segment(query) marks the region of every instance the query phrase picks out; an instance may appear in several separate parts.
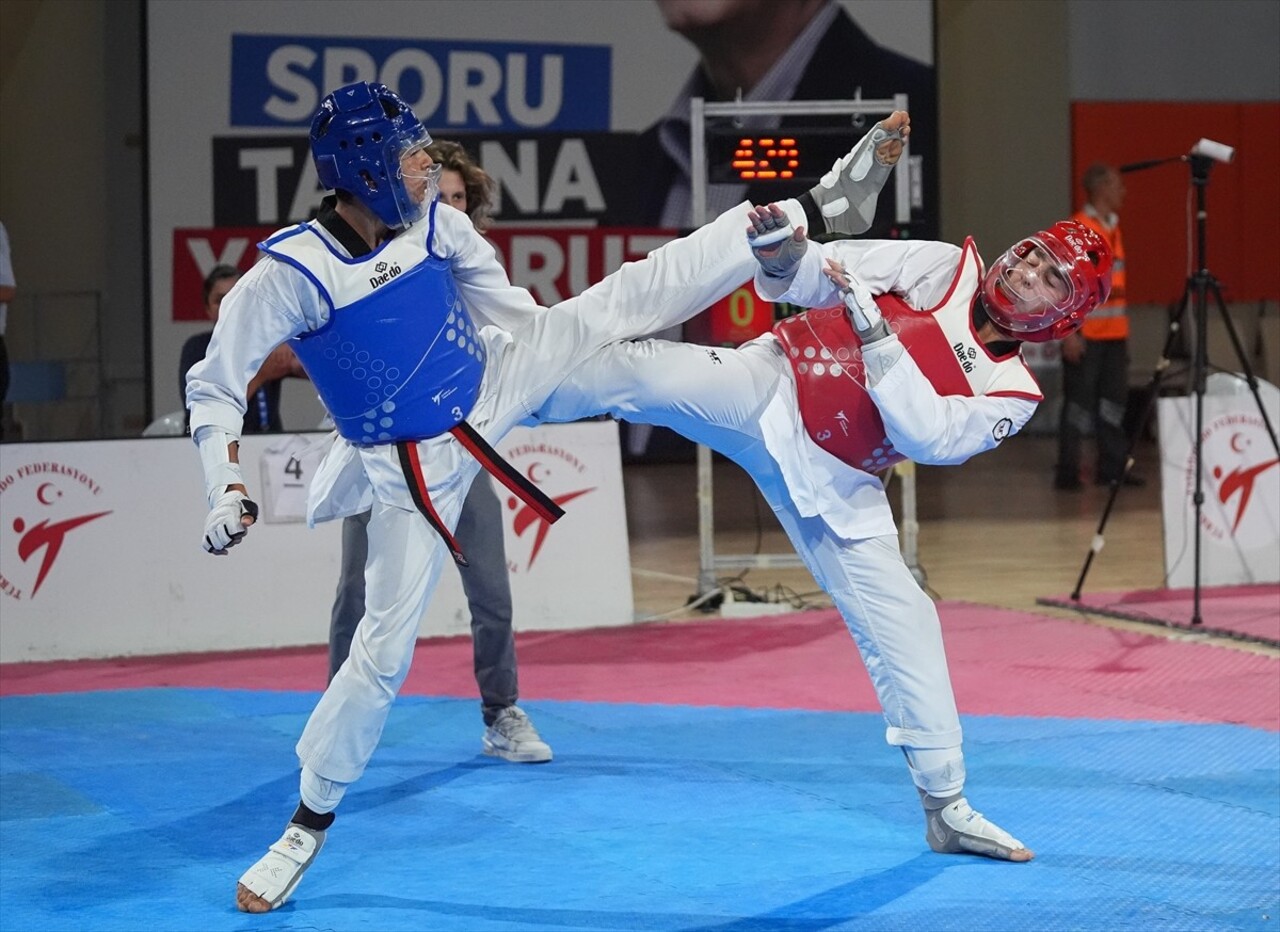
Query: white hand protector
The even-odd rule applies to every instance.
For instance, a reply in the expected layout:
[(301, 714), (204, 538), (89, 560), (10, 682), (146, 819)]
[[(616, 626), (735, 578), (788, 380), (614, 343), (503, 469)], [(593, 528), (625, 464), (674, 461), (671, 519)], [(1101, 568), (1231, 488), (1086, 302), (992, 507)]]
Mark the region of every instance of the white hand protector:
[(242, 519), (247, 516), (251, 519), (250, 524), (255, 523), (258, 516), (258, 506), (243, 493), (229, 490), (217, 498), (205, 521), (203, 547), (207, 552), (217, 555), (225, 555), (230, 547), (235, 546), (246, 536), (247, 529)]
[(866, 384), (869, 389), (878, 384), (903, 354), (905, 350), (889, 328), (868, 288), (841, 263), (828, 259), (824, 273), (836, 286), (850, 317), (850, 321), (861, 342)]
[(831, 270), (829, 276), (839, 289), (840, 296), (849, 313), (852, 324), (864, 347), (889, 337), (891, 333), (870, 291), (863, 282), (847, 270), (845, 266), (833, 262), (828, 266)]
[(762, 208), (754, 208), (747, 214), (751, 224), (747, 231), (748, 245), (766, 275), (775, 278), (786, 278), (793, 274), (807, 248), (807, 243), (802, 234), (798, 240), (785, 212), (775, 203)]
[(198, 429), (193, 439), (197, 444), (201, 457), (205, 480), (206, 498), (210, 508), (214, 507), (215, 503), (229, 486), (244, 484), (239, 464), (231, 461), (229, 447), (234, 443), (238, 443), (239, 438), (216, 427), (205, 426)]

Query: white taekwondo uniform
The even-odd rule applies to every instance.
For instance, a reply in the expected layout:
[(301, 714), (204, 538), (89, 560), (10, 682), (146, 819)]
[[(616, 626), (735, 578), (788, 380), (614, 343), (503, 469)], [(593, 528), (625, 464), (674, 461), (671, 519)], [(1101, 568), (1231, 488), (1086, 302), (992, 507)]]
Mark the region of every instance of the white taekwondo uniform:
[[(999, 357), (976, 338), (970, 311), (981, 286), (982, 265), (970, 240), (963, 250), (946, 243), (845, 240), (820, 246), (812, 241), (793, 275), (783, 279), (755, 276), (760, 295), (810, 308), (838, 308), (806, 312), (736, 350), (653, 341), (608, 346), (572, 374), (541, 409), (544, 420), (572, 420), (604, 411), (625, 419), (669, 427), (734, 459), (752, 475), (811, 572), (838, 607), (861, 652), (885, 713), (888, 743), (914, 749), (950, 749), (951, 769), (941, 773), (912, 772), (918, 786), (933, 791), (962, 778), (961, 735), (935, 606), (915, 582), (900, 555), (892, 514), (878, 471), (904, 456), (922, 464), (956, 464), (993, 447), (1027, 423), (1042, 396), (1014, 343)], [(828, 339), (831, 325), (846, 315), (835, 287), (821, 272), (827, 256), (843, 262), (875, 295), (895, 335), (867, 352), (892, 355), (900, 344), (906, 350), (869, 391), (862, 387), (861, 349), (846, 322), (843, 327), (853, 344), (838, 345)]]

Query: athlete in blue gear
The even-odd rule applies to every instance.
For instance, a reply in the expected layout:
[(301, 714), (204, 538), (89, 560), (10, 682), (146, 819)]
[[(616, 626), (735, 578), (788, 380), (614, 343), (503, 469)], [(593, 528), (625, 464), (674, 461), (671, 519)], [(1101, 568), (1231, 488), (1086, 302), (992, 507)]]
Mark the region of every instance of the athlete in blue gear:
[[(244, 388), (272, 348), (289, 340), (337, 424), (337, 437), (310, 485), (308, 521), (314, 523), (370, 511), (366, 606), (347, 660), (321, 697), (296, 747), (302, 767), (299, 805), (283, 836), (240, 878), (236, 900), (241, 911), (265, 912), (282, 905), (318, 852), (347, 786), (363, 774), (411, 661), (417, 630), (445, 559), (465, 560), (452, 535), (465, 494), (482, 465), (549, 519), (559, 510), (496, 458), (490, 445), (533, 415), (571, 370), (600, 348), (679, 324), (750, 278), (756, 263), (744, 237), (750, 205), (743, 203), (701, 229), (622, 268), (582, 294), (546, 310), (509, 282), (491, 247), (461, 212), (439, 206), (434, 197), (437, 170), (426, 150), (430, 137), (405, 102), (383, 85), (357, 82), (326, 96), (311, 126), (311, 146), (321, 183), (334, 189), (315, 220), (277, 233), (261, 245), (265, 255), (227, 294), (207, 356), (188, 373), (187, 398), (192, 433), (202, 458), (209, 507), (203, 547), (218, 556), (244, 540), (257, 515), (238, 466), (238, 438), (246, 405)], [(860, 181), (838, 164), (839, 195), (861, 205)], [(782, 205), (796, 226), (807, 224), (804, 207), (794, 199)]]

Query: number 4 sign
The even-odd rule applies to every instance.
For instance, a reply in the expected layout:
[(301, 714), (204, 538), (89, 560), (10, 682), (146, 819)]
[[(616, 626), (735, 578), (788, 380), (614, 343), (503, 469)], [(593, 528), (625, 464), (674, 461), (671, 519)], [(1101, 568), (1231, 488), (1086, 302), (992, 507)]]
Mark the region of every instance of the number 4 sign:
[(308, 487), (326, 451), (328, 435), (316, 435), (313, 439), (303, 435), (291, 435), (263, 451), (260, 463), (263, 498), (263, 520), (267, 523), (297, 523), (306, 521)]

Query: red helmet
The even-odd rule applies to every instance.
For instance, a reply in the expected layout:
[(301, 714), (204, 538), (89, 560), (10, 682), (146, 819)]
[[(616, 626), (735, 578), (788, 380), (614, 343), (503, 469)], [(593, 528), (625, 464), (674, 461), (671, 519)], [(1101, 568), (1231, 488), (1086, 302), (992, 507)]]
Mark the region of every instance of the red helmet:
[(1091, 311), (1107, 300), (1111, 289), (1112, 252), (1108, 244), (1096, 231), (1077, 221), (1065, 220), (1020, 242), (1008, 250), (992, 266), (983, 280), (984, 305), (993, 325), (1009, 338), (1031, 342), (1045, 342), (1061, 338), (1075, 331)]

